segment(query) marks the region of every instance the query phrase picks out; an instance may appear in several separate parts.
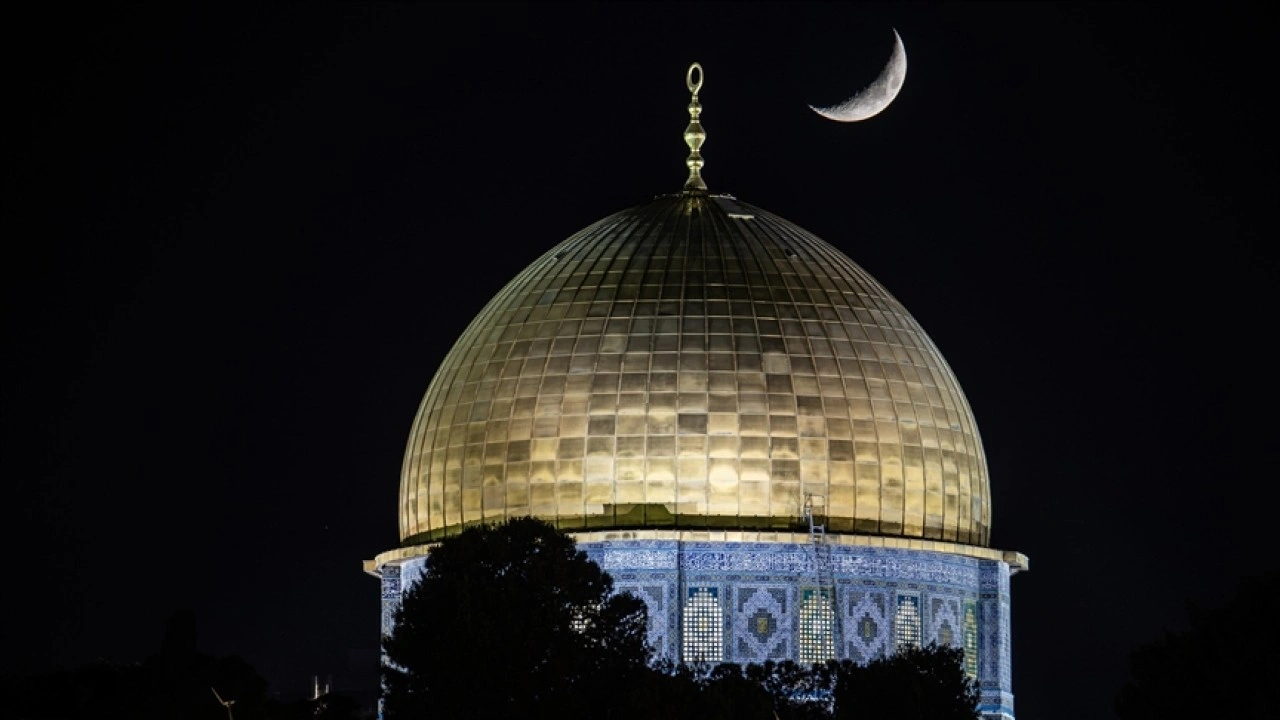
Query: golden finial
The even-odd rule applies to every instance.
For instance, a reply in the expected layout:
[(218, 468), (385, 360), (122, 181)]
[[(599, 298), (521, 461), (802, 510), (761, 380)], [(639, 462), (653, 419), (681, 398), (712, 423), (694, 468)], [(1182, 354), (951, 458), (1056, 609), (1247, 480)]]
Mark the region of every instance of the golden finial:
[(686, 73), (686, 84), (692, 96), (688, 109), (690, 116), (690, 123), (684, 133), (684, 140), (691, 150), (686, 163), (690, 174), (684, 186), (685, 192), (704, 192), (708, 189), (700, 174), (704, 163), (699, 151), (706, 138), (706, 134), (700, 122), (699, 117), (702, 109), (698, 99), (698, 93), (703, 84), (704, 74), (700, 63), (693, 62)]

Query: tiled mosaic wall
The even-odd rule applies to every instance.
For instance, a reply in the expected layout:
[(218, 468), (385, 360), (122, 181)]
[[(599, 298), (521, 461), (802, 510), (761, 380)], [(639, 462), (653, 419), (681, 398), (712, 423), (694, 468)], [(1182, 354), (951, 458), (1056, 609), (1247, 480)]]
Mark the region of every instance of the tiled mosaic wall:
[[(644, 598), (650, 607), (650, 642), (665, 656), (690, 661), (689, 653), (741, 663), (810, 659), (830, 654), (863, 662), (888, 654), (907, 643), (933, 643), (958, 646), (966, 651), (966, 667), (980, 681), (983, 714), (1012, 716), (1009, 634), (1009, 568), (1005, 563), (940, 553), (882, 548), (827, 546), (830, 567), (822, 567), (811, 545), (770, 543), (683, 543), (639, 540), (584, 543), (579, 546), (614, 576), (616, 587)], [(835, 592), (834, 624), (828, 636), (813, 632), (823, 624), (812, 620), (824, 616), (813, 602)], [(697, 620), (676, 617), (676, 607), (696, 608)], [(713, 617), (721, 622), (717, 633), (706, 626)], [(711, 641), (721, 642), (719, 649), (708, 648)], [(717, 600), (718, 615), (707, 600)], [(683, 638), (672, 631), (684, 628)]]
[[(832, 654), (864, 663), (893, 652), (902, 645), (937, 643), (960, 647), (966, 651), (965, 665), (979, 682), (983, 717), (1012, 719), (1009, 613), (1009, 565), (951, 554), (886, 548), (829, 546), (829, 564), (818, 562), (812, 545), (779, 543), (684, 543), (656, 540), (585, 542), (578, 546), (613, 576), (616, 589), (638, 595), (649, 607), (649, 640), (659, 655), (689, 661), (752, 663), (768, 660), (809, 660)], [(399, 597), (422, 572), (422, 557), (383, 571), (383, 632), (389, 632)], [(834, 614), (821, 602), (834, 595)], [(824, 617), (832, 619), (830, 633), (822, 633)]]

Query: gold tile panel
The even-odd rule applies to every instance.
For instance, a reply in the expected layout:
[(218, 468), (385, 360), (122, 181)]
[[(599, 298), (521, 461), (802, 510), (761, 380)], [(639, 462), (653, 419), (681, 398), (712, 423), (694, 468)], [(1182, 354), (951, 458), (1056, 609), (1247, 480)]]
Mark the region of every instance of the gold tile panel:
[(556, 246), (514, 278), (474, 319), (437, 371), (413, 424), (403, 464), (400, 511), (401, 538), (408, 543), (434, 539), (472, 523), (534, 513), (567, 529), (670, 527), (775, 531), (796, 522), (806, 493), (824, 496), (831, 531), (986, 545), (991, 513), (986, 463), (974, 418), (953, 374), (929, 338), (894, 297), (836, 248), (778, 217), (724, 196), (669, 196), (604, 219)]

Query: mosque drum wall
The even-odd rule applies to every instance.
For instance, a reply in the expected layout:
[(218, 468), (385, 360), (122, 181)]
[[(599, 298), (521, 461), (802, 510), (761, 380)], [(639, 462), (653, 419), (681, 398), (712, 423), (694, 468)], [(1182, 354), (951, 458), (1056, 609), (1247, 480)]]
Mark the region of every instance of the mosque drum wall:
[[(739, 542), (637, 539), (580, 542), (578, 547), (613, 576), (616, 590), (634, 594), (647, 604), (649, 619), (648, 636), (657, 656), (687, 662), (761, 663), (768, 660), (817, 661), (833, 657), (864, 663), (892, 654), (901, 646), (937, 644), (959, 647), (965, 651), (965, 670), (980, 683), (980, 710), (986, 718), (1013, 717), (1009, 629), (1009, 564), (1001, 560), (901, 548), (828, 545), (829, 555), (823, 560), (813, 542)], [(389, 633), (402, 595), (423, 571), (425, 556), (384, 566), (382, 578), (382, 632)], [(833, 592), (834, 602), (824, 604), (825, 592)]]

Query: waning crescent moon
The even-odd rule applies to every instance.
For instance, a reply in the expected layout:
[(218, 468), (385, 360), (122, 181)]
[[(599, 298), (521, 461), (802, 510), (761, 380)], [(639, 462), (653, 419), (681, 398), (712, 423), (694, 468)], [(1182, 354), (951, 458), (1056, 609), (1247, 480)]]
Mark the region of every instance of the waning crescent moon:
[(851, 98), (840, 104), (823, 108), (809, 106), (819, 115), (835, 121), (850, 122), (865, 120), (883, 111), (897, 96), (905, 80), (907, 64), (904, 46), (895, 28), (895, 43), (891, 56), (878, 77), (870, 84)]

